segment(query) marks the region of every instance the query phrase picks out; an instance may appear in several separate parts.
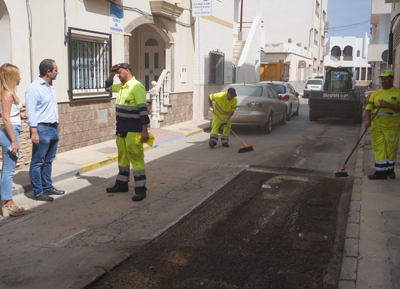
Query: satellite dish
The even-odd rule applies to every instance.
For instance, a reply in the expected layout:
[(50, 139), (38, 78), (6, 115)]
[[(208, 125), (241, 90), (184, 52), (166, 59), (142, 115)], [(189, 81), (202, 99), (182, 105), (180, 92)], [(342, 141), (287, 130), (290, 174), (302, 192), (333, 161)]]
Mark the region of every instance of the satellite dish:
[(388, 62), (388, 50), (385, 50), (385, 52), (384, 50), (382, 54), (381, 57), (384, 62)]

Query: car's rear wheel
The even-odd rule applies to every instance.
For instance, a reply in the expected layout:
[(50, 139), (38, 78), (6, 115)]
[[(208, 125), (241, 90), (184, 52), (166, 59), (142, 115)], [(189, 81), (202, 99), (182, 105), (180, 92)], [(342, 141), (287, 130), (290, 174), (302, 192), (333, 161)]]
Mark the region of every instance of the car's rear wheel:
[(284, 112), (283, 117), (280, 123), (282, 125), (286, 125), (287, 119), (287, 113), (285, 109)]
[(270, 134), (272, 132), (273, 118), (272, 113), (271, 113), (268, 118), (268, 120), (265, 126), (260, 127), (261, 132), (265, 134)]
[(292, 115), (297, 116), (298, 116), (299, 112), (300, 103), (299, 102), (296, 110), (296, 112)]
[(290, 105), (289, 110), (287, 116), (287, 121), (290, 121), (293, 113), (292, 110), (292, 105)]

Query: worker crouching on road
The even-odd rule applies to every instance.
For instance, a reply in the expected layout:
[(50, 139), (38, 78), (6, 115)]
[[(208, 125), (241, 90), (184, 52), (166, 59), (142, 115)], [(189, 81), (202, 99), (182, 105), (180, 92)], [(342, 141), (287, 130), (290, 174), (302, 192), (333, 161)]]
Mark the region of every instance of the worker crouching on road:
[[(106, 90), (118, 93), (116, 100), (116, 123), (117, 129), (116, 136), (116, 140), (118, 151), (118, 161), (119, 171), (115, 185), (106, 189), (107, 193), (128, 192), (128, 188), (130, 165), (131, 162), (135, 184), (135, 194), (132, 199), (134, 201), (142, 201), (146, 196), (146, 180), (143, 143), (148, 141), (149, 137), (147, 126), (150, 121), (148, 115), (146, 100), (146, 91), (143, 85), (132, 76), (132, 67), (127, 63), (122, 63), (112, 66), (110, 75), (106, 81)], [(113, 80), (115, 75), (120, 79), (121, 83), (117, 84), (113, 84)], [(135, 142), (137, 136), (140, 136), (140, 143)]]
[[(372, 149), (375, 156), (375, 173), (367, 178), (373, 180), (378, 179), (387, 179), (387, 177), (393, 179), (397, 178), (394, 171), (399, 142), (400, 122), (400, 89), (393, 86), (394, 76), (394, 72), (391, 70), (384, 70), (378, 78), (381, 78), (382, 88), (374, 92), (370, 97), (367, 104), (365, 112), (366, 119), (365, 128), (371, 127), (371, 133)], [(372, 110), (376, 111), (380, 105), (380, 109), (371, 125), (371, 112)]]
[(211, 108), (212, 108), (212, 101), (216, 102), (213, 109), (213, 113), (220, 117), (219, 118), (214, 116), (212, 123), (212, 129), (210, 134), (210, 138), (209, 145), (212, 149), (218, 142), (218, 134), (221, 123), (224, 124), (224, 127), (221, 139), (222, 146), (229, 147), (229, 139), (231, 123), (231, 119), (237, 107), (237, 101), (236, 97), (237, 95), (235, 89), (231, 87), (227, 92), (223, 92), (212, 94), (208, 96), (208, 101)]

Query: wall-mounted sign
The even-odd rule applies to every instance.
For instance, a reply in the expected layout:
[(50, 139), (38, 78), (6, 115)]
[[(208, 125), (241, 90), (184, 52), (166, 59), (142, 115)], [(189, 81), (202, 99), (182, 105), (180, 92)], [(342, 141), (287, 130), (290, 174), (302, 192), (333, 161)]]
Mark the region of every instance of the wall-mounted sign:
[(118, 8), (115, 4), (111, 3), (110, 4), (110, 11), (109, 20), (110, 32), (119, 34), (123, 34), (124, 33), (123, 24), (123, 9)]
[(299, 61), (299, 68), (303, 68), (306, 67), (306, 62), (304, 60), (300, 60), (302, 61)]
[(201, 16), (212, 16), (212, 12), (211, 5), (212, 0), (192, 0), (192, 17)]

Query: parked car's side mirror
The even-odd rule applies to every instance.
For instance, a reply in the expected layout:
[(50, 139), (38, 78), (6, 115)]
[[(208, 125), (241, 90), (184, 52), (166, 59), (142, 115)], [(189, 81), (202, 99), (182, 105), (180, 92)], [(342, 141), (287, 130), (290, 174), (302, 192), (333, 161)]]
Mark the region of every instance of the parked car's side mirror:
[(299, 95), (299, 93), (297, 92), (295, 92), (296, 97), (300, 96)]

